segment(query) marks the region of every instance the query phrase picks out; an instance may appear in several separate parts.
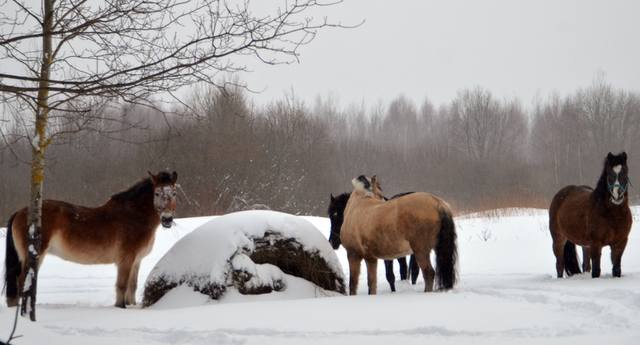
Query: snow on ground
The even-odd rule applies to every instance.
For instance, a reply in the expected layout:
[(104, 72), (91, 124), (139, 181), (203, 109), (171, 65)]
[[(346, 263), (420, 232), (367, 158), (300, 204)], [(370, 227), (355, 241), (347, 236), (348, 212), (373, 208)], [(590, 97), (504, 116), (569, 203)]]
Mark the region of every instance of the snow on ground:
[[(556, 279), (546, 214), (537, 210), (523, 211), (511, 216), (504, 213), (468, 215), (456, 219), (460, 259), (460, 284), (450, 292), (424, 294), (421, 280), (417, 286), (400, 284), (398, 293), (390, 293), (383, 272), (383, 265), (379, 263), (378, 296), (366, 296), (366, 270), (360, 277), (360, 295), (286, 300), (274, 297), (229, 295), (223, 302), (196, 306), (199, 301), (185, 300), (195, 297), (187, 291), (172, 291), (184, 295), (186, 307), (171, 305), (161, 308), (120, 310), (111, 306), (114, 301), (115, 268), (111, 266), (82, 266), (48, 256), (40, 273), (38, 323), (20, 320), (18, 333), (23, 335), (14, 344), (332, 344), (461, 344), (465, 343), (484, 344), (634, 344), (640, 339), (640, 231), (635, 224), (623, 261), (621, 279), (612, 279), (608, 248), (603, 254), (603, 277), (596, 280), (584, 275), (566, 279)], [(159, 229), (153, 252), (142, 262), (140, 282), (144, 281), (152, 267), (177, 240), (210, 218), (177, 219), (177, 226), (169, 230)], [(13, 311), (0, 307), (0, 339), (4, 340), (10, 328)], [(305, 217), (328, 237), (329, 221), (323, 218)], [(344, 249), (336, 252), (346, 272), (347, 267)], [(4, 241), (0, 242), (0, 255), (4, 256)], [(637, 223), (640, 209), (634, 208)]]

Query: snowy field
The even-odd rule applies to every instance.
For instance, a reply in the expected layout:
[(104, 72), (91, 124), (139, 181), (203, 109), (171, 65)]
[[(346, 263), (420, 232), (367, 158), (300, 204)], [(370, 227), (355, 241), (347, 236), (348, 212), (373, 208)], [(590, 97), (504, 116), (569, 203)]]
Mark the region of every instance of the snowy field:
[[(116, 270), (114, 266), (84, 266), (72, 264), (51, 256), (47, 257), (40, 273), (38, 323), (20, 320), (17, 333), (22, 335), (14, 344), (332, 344), (544, 344), (637, 344), (640, 339), (640, 231), (635, 225), (622, 264), (622, 279), (612, 279), (608, 247), (603, 254), (603, 277), (595, 280), (585, 275), (557, 280), (545, 210), (519, 210), (511, 212), (503, 212), (468, 215), (456, 219), (460, 261), (460, 283), (454, 290), (444, 293), (422, 293), (423, 285), (397, 284), (399, 292), (392, 294), (384, 277), (383, 264), (379, 263), (378, 296), (366, 296), (366, 273), (360, 276), (359, 296), (326, 297), (303, 284), (289, 284), (288, 291), (262, 296), (245, 297), (232, 292), (218, 302), (205, 302), (190, 292), (175, 292), (174, 300), (184, 300), (183, 306), (172, 303), (146, 309), (132, 308), (123, 310), (112, 307), (115, 297), (114, 287)], [(177, 226), (169, 230), (159, 229), (154, 251), (142, 262), (138, 295), (142, 295), (142, 285), (153, 266), (174, 243), (209, 218), (177, 219)], [(13, 309), (8, 309), (0, 306), (0, 340), (6, 340), (12, 321)], [(306, 217), (328, 237), (329, 219)], [(341, 248), (337, 255), (347, 270), (345, 252)], [(640, 208), (634, 208), (635, 222), (640, 218)], [(4, 259), (4, 240), (1, 240), (0, 253)]]

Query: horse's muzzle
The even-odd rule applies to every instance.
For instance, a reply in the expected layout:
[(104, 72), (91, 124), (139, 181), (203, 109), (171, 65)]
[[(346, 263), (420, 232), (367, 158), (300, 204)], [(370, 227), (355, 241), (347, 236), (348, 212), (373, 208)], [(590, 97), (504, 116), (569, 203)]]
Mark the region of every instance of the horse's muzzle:
[(330, 244), (334, 250), (336, 250), (340, 247), (341, 243), (341, 241), (339, 239), (337, 240), (332, 237), (330, 237), (329, 240)]
[(165, 228), (171, 228), (173, 224), (173, 217), (163, 217), (165, 216), (161, 217), (161, 225)]

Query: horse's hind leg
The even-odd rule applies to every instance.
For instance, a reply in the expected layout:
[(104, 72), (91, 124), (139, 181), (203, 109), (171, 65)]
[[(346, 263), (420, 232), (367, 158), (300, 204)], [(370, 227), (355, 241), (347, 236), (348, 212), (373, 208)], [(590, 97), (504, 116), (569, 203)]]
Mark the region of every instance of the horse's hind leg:
[(590, 247), (590, 255), (592, 263), (592, 278), (596, 278), (600, 276), (601, 270), (600, 266), (601, 256), (601, 252), (602, 246), (594, 243)]
[(367, 270), (368, 291), (369, 295), (375, 295), (377, 292), (377, 264), (378, 260), (375, 258), (371, 259), (365, 259)]
[(138, 275), (140, 264), (138, 260), (132, 267), (129, 278), (125, 298), (125, 305), (136, 305), (136, 293), (137, 287)]
[(401, 258), (397, 258), (398, 264), (399, 262), (400, 278), (401, 280), (405, 280), (408, 278), (407, 265), (406, 257), (399, 257)]
[(416, 284), (420, 268), (416, 261), (415, 256), (413, 253), (410, 258), (409, 264), (409, 268), (411, 280), (411, 284), (414, 285)]
[(396, 291), (395, 286), (395, 276), (393, 270), (393, 260), (384, 260), (385, 268), (386, 278), (390, 286), (391, 291), (394, 292)]
[(125, 308), (125, 294), (127, 290), (127, 286), (129, 281), (130, 274), (132, 270), (133, 260), (126, 260), (119, 263), (117, 267), (116, 293), (116, 300), (115, 307)]
[(591, 263), (589, 249), (590, 251), (589, 246), (582, 246), (583, 260), (582, 266), (584, 272), (586, 273), (591, 271)]
[(357, 290), (360, 271), (360, 267), (362, 259), (356, 253), (347, 253), (349, 264), (350, 275), (349, 286), (349, 291), (350, 295), (357, 295)]
[(564, 259), (564, 250), (565, 244), (567, 240), (566, 238), (562, 238), (554, 237), (553, 240), (553, 251), (556, 258), (556, 265), (557, 277), (562, 279), (565, 266)]
[(414, 252), (416, 260), (418, 264), (422, 271), (423, 277), (425, 281), (425, 292), (429, 292), (433, 291), (435, 272), (431, 264), (429, 256), (429, 251), (425, 252)]

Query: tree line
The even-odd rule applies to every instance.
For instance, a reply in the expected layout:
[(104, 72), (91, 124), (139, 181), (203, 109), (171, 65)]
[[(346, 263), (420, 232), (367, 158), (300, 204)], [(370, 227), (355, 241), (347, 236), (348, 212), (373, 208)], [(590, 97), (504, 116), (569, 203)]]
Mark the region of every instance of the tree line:
[[(187, 103), (167, 114), (145, 106), (101, 107), (91, 112), (91, 127), (77, 131), (64, 115), (65, 121), (53, 126), (62, 134), (49, 150), (45, 196), (78, 204), (97, 206), (146, 175), (147, 170), (169, 169), (178, 171), (180, 188), (179, 216), (211, 215), (253, 208), (267, 208), (297, 214), (324, 215), (330, 195), (351, 190), (350, 180), (359, 174), (378, 175), (388, 196), (405, 191), (428, 191), (446, 198), (458, 213), (501, 207), (545, 207), (558, 189), (567, 184), (595, 184), (607, 152), (626, 150), (630, 156), (630, 173), (632, 180), (640, 165), (634, 154), (640, 147), (640, 93), (616, 88), (597, 76), (592, 84), (567, 95), (553, 94), (527, 108), (517, 99), (499, 99), (482, 86), (461, 90), (452, 101), (437, 106), (426, 100), (419, 104), (401, 95), (387, 104), (343, 106), (332, 97), (319, 97), (311, 104), (306, 104), (291, 94), (263, 106), (256, 106), (242, 87), (235, 86), (194, 88)], [(30, 142), (22, 139), (27, 126), (16, 121), (4, 122), (3, 138), (0, 142), (0, 217), (5, 220), (17, 209), (27, 205), (29, 196), (29, 166), (20, 160), (30, 153)], [(633, 188), (629, 190), (634, 200), (638, 194)]]

